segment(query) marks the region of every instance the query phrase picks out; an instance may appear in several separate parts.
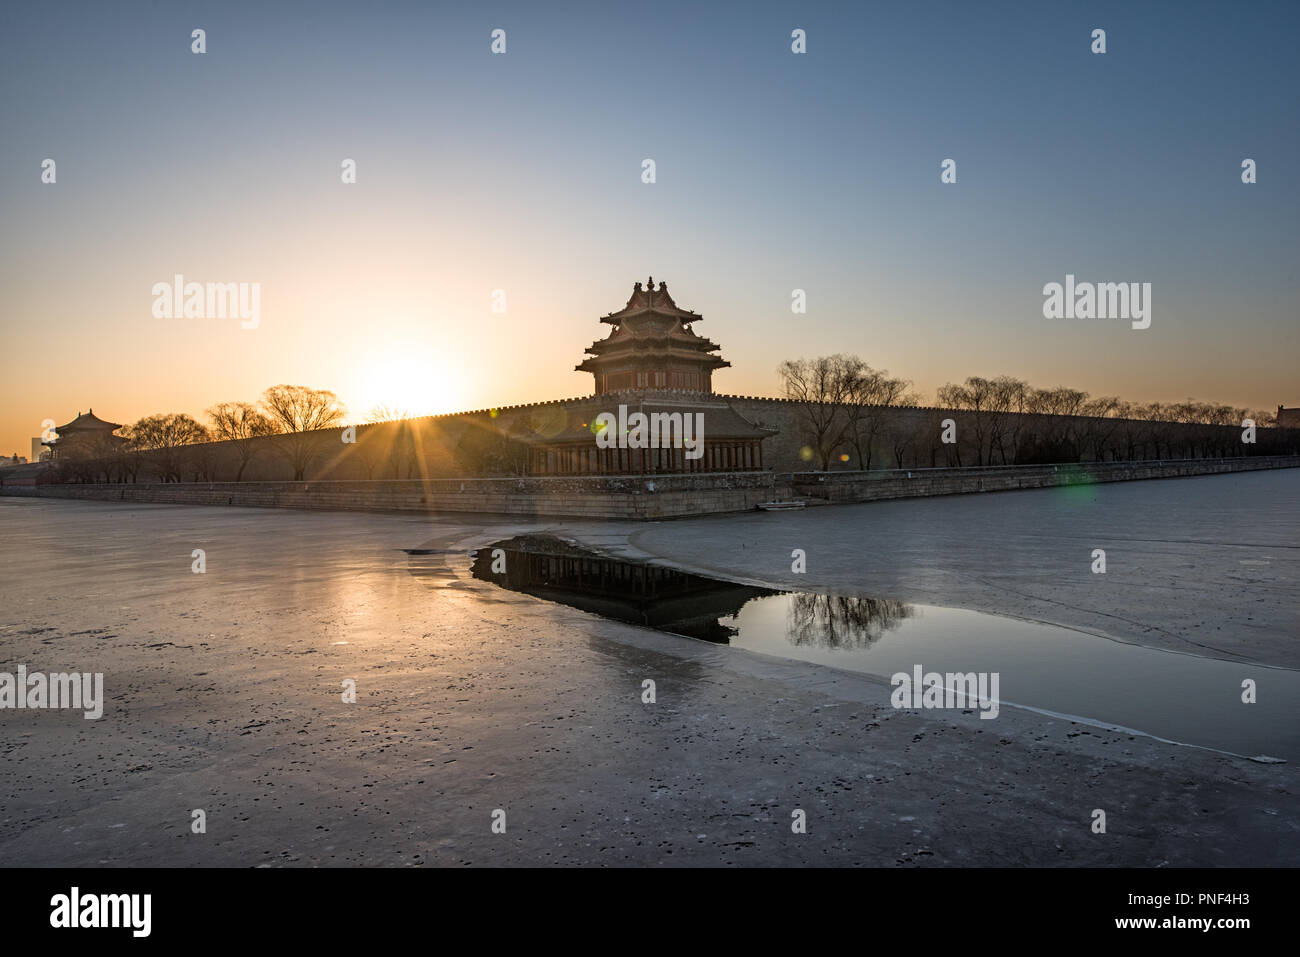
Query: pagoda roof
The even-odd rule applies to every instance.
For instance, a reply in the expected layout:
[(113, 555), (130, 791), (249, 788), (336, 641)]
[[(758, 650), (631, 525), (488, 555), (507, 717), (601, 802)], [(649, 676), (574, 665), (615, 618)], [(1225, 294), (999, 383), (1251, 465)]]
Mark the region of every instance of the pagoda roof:
[(122, 427), (122, 425), (109, 422), (101, 419), (94, 415), (92, 409), (85, 413), (79, 413), (77, 417), (66, 425), (57, 427), (55, 431), (60, 434), (66, 431), (103, 431), (112, 432)]
[(683, 334), (665, 334), (643, 335), (615, 331), (606, 339), (594, 341), (585, 351), (594, 356), (609, 357), (623, 353), (646, 355), (657, 352), (674, 354), (689, 358), (693, 361), (714, 357), (705, 354), (717, 351), (720, 346), (702, 337)]
[(632, 296), (623, 310), (603, 317), (600, 321), (614, 326), (606, 338), (593, 342), (585, 351), (592, 356), (576, 367), (580, 371), (594, 371), (599, 365), (629, 358), (644, 359), (675, 359), (695, 364), (704, 363), (719, 367), (730, 364), (709, 354), (720, 349), (719, 345), (697, 334), (689, 324), (702, 319), (698, 314), (678, 308), (668, 294), (665, 282), (655, 290), (652, 278), (646, 288), (639, 282), (635, 284)]
[(601, 322), (617, 324), (630, 317), (652, 313), (674, 317), (684, 322), (702, 321), (702, 316), (692, 311), (682, 309), (676, 305), (669, 294), (666, 283), (662, 281), (656, 291), (653, 278), (649, 277), (645, 287), (639, 282), (635, 283), (632, 294), (624, 308), (616, 312), (612, 312), (601, 318)]
[(606, 338), (597, 341), (587, 351), (597, 351), (595, 347), (606, 348), (613, 344), (625, 344), (637, 348), (642, 348), (651, 343), (657, 342), (670, 343), (679, 347), (709, 351), (720, 348), (717, 344), (699, 335), (693, 330), (672, 322), (665, 328), (663, 322), (647, 324), (622, 325), (612, 330)]
[(592, 372), (612, 366), (618, 366), (625, 362), (641, 365), (657, 361), (690, 363), (694, 368), (702, 367), (716, 369), (730, 367), (732, 363), (717, 356), (706, 353), (680, 350), (669, 348), (653, 348), (640, 351), (622, 350), (615, 352), (592, 348), (587, 351), (597, 353), (588, 357), (574, 367), (575, 371)]

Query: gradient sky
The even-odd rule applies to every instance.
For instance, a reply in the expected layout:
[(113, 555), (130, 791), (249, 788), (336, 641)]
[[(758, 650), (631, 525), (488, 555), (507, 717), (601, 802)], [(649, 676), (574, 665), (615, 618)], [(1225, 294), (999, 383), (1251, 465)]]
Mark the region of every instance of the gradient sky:
[[(277, 3), (5, 3), (0, 20), (0, 449), (26, 455), (44, 417), (62, 423), (89, 407), (115, 422), (257, 396), (282, 381), (335, 390), (357, 421), (379, 403), (423, 414), (590, 394), (592, 377), (571, 370), (639, 279), (662, 278), (734, 365), (714, 378), (718, 391), (777, 395), (779, 360), (845, 351), (912, 380), (928, 398), (943, 382), (999, 373), (1143, 401), (1200, 398), (1259, 408), (1300, 404), (1296, 270), (1300, 255), (1300, 63), (1295, 55), (1300, 3), (1116, 3)], [(1152, 282), (1153, 326), (1044, 320), (1042, 288), (1072, 272), (1081, 280)], [(262, 283), (261, 326), (242, 331), (237, 320), (153, 318), (151, 286), (178, 273), (190, 280)], [(807, 290), (808, 314), (790, 313), (791, 289)], [(358, 184), (340, 184), (342, 159), (357, 160)], [(808, 54), (789, 52), (794, 27), (808, 31)], [(1239, 182), (1244, 157), (1258, 161), (1258, 184)], [(490, 54), (490, 31), (507, 30), (508, 53)], [(940, 184), (940, 162), (957, 160), (958, 184)], [(1108, 53), (1090, 53), (1092, 28), (1107, 30)], [(207, 54), (189, 52), (194, 27), (207, 30)], [(58, 184), (40, 183), (44, 158), (57, 160)], [(656, 159), (658, 183), (641, 183), (641, 160)], [(507, 291), (507, 313), (490, 311), (494, 288)]]

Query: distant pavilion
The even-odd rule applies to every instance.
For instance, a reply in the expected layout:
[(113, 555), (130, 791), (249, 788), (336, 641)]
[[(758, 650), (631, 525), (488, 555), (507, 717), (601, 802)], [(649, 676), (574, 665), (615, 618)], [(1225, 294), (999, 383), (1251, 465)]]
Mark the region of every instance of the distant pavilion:
[(126, 439), (112, 434), (123, 425), (108, 422), (95, 416), (92, 408), (86, 413), (81, 413), (68, 424), (55, 428), (55, 438), (40, 443), (51, 449), (51, 459), (57, 459), (60, 454), (60, 449), (69, 450), (79, 447), (93, 448), (124, 443)]

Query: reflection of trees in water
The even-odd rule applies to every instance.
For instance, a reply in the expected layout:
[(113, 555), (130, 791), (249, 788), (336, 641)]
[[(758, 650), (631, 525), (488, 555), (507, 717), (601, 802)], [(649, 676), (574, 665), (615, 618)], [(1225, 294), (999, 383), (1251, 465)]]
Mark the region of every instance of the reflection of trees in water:
[(890, 599), (836, 596), (811, 593), (797, 593), (792, 596), (788, 618), (788, 632), (791, 642), (796, 645), (819, 645), (830, 648), (868, 647), (880, 639), (886, 630), (897, 628), (903, 620), (914, 615), (915, 609), (904, 602)]

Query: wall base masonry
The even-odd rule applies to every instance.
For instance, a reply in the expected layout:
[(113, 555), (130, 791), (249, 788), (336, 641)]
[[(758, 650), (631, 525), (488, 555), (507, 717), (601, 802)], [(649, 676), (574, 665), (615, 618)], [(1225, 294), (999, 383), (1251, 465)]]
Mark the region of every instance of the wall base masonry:
[(817, 505), (1226, 473), (1300, 466), (1297, 455), (1239, 458), (863, 472), (793, 473), (752, 472), (681, 475), (586, 477), (529, 477), (509, 479), (79, 484), (0, 487), (0, 495), (161, 504), (212, 505), (425, 513), (456, 512), (536, 517), (577, 517), (597, 519), (652, 520), (753, 510), (764, 502), (798, 500)]

